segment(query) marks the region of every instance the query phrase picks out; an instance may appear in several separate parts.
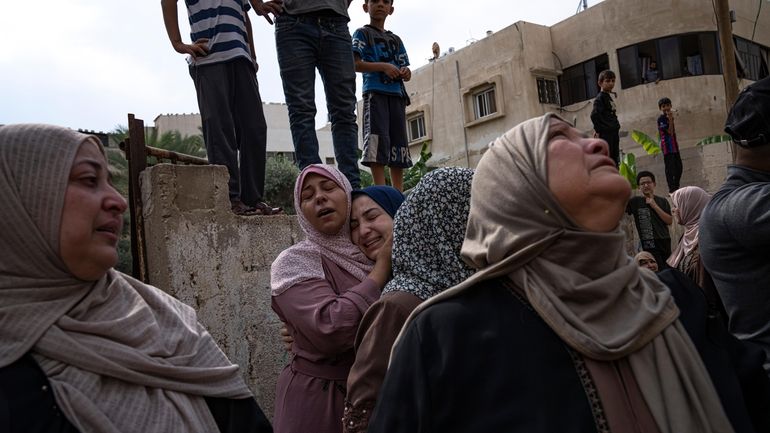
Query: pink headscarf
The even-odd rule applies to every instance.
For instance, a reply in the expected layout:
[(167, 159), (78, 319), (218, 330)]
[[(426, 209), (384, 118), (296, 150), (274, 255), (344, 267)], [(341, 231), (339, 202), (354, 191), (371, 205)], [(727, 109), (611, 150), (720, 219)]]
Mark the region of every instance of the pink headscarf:
[(699, 219), (702, 212), (705, 207), (711, 199), (711, 195), (699, 187), (693, 186), (689, 186), (678, 189), (672, 195), (672, 201), (674, 205), (678, 210), (681, 225), (685, 226), (685, 233), (673, 252), (666, 262), (671, 266), (675, 268), (685, 256), (698, 246)]
[[(276, 297), (299, 282), (325, 277), (321, 261), (322, 256), (332, 261), (358, 279), (362, 281), (367, 277), (373, 266), (373, 262), (367, 258), (351, 241), (349, 214), (351, 206), (351, 186), (349, 182), (339, 170), (332, 166), (320, 164), (314, 164), (305, 168), (298, 177), (294, 189), (294, 203), (299, 223), (306, 236), (306, 239), (284, 250), (271, 265), (271, 294)], [(327, 235), (314, 228), (301, 211), (300, 200), (302, 186), (307, 175), (312, 173), (320, 175), (332, 180), (340, 186), (346, 193), (347, 197), (346, 220), (340, 232), (334, 235)]]

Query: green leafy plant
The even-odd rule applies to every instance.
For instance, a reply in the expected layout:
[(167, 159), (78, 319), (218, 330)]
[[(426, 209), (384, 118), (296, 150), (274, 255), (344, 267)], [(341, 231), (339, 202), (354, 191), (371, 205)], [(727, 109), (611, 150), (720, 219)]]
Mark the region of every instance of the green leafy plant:
[[(427, 165), (428, 160), (432, 157), (432, 153), (429, 151), (430, 141), (425, 141), (422, 146), (419, 159), (408, 169), (404, 173), (404, 182), (403, 187), (405, 192), (415, 187), (426, 173), (430, 171), (434, 168)], [(371, 173), (360, 169), (361, 188), (373, 185), (373, 179)], [(391, 185), (390, 171), (386, 169), (385, 174), (387, 184)], [(359, 151), (359, 160), (360, 158), (360, 149)]]
[(637, 188), (637, 184), (636, 180), (637, 172), (635, 157), (634, 153), (626, 153), (621, 160), (620, 164), (619, 169), (620, 174), (626, 178), (630, 183), (632, 188), (635, 189)]
[(294, 214), (293, 190), (296, 179), (299, 173), (297, 166), (290, 160), (281, 155), (268, 158), (266, 164), (265, 187), (264, 198), (266, 202), (273, 206), (281, 206), (286, 214)]
[[(171, 131), (159, 134), (157, 128), (145, 128), (145, 146), (154, 147), (171, 151), (182, 154), (204, 158), (206, 157), (206, 150), (204, 140), (202, 134), (186, 136), (182, 136), (178, 131)], [(124, 126), (118, 125), (110, 135), (111, 139), (115, 142), (118, 143), (128, 137), (128, 129)]]
[(728, 142), (732, 141), (732, 137), (728, 135), (711, 135), (713, 136), (706, 137), (697, 142), (695, 146), (701, 146), (705, 145), (718, 143), (723, 142)]
[(425, 141), (422, 146), (420, 153), (420, 158), (407, 171), (404, 176), (404, 190), (406, 191), (415, 187), (426, 173), (433, 169), (427, 165), (428, 160), (432, 157), (432, 153), (429, 150), (430, 141)]
[(648, 135), (643, 132), (636, 130), (631, 130), (631, 137), (636, 143), (640, 144), (647, 153), (647, 154), (652, 155), (660, 154), (661, 150), (658, 143), (659, 141), (654, 140)]

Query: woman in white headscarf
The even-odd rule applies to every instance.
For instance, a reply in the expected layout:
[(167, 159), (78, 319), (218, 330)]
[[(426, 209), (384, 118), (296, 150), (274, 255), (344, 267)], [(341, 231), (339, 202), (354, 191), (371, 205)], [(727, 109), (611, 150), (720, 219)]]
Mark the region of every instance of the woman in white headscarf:
[(670, 433), (767, 431), (770, 426), (770, 383), (763, 377), (761, 354), (743, 347), (706, 314), (706, 303), (701, 292), (678, 273), (662, 275), (660, 280), (650, 271), (639, 268), (625, 252), (625, 237), (618, 227), (631, 190), (609, 157), (606, 142), (586, 136), (555, 115), (550, 114), (522, 123), (495, 141), (480, 160), (472, 183), (470, 216), (461, 255), (477, 272), (462, 283), (430, 299), (415, 310), (397, 342), (370, 426), (369, 433), (484, 432), (641, 432)]
[(111, 269), (117, 261), (116, 245), (121, 231), (126, 202), (112, 186), (102, 145), (96, 138), (63, 128), (44, 125), (11, 125), (0, 127), (0, 222), (0, 252), (0, 432), (268, 432), (272, 430), (234, 364), (229, 361), (197, 318), (194, 310), (157, 289)]

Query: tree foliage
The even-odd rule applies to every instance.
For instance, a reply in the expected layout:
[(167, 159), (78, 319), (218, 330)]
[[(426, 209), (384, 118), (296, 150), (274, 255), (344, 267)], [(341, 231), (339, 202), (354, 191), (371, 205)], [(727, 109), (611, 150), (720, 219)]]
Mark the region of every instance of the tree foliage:
[[(403, 185), (404, 191), (410, 190), (416, 186), (425, 174), (434, 168), (427, 165), (428, 160), (432, 157), (432, 153), (429, 151), (430, 141), (425, 141), (422, 146), (419, 159), (410, 167), (404, 172), (404, 180)], [(370, 172), (362, 170), (360, 170), (361, 186), (362, 188), (373, 185), (373, 179)], [(392, 185), (392, 182), (390, 176), (390, 171), (386, 170), (385, 172), (387, 184)]]
[(293, 190), (296, 179), (299, 173), (297, 166), (290, 160), (280, 155), (273, 157), (268, 157), (266, 164), (265, 189), (264, 198), (266, 202), (273, 206), (281, 206), (286, 214), (295, 214), (293, 198)]
[(695, 146), (700, 146), (718, 143), (723, 142), (731, 142), (733, 138), (729, 135), (713, 135), (704, 138), (697, 142)]

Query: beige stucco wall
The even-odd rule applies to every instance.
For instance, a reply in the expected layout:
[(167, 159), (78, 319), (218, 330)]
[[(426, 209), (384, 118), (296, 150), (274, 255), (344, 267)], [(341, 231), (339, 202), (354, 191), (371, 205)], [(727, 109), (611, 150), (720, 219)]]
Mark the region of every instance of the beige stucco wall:
[[(411, 80), (405, 84), (412, 103), (407, 109), (407, 115), (417, 111), (426, 111), (426, 125), (433, 155), (432, 165), (446, 165), (475, 166), (486, 146), (505, 131), (526, 119), (545, 112), (553, 106), (538, 103), (535, 70), (554, 70), (555, 66), (550, 45), (550, 35), (548, 27), (524, 22), (518, 22), (467, 47), (446, 55), (415, 71)], [(473, 89), (488, 83), (496, 83), (496, 94), (497, 114), (481, 121), (472, 121), (472, 103), (468, 95)], [(419, 152), (420, 143), (411, 146), (413, 157)], [(469, 158), (466, 156), (466, 141)]]
[(270, 264), (282, 250), (301, 239), (302, 235), (294, 216), (235, 216), (229, 209), (226, 168), (219, 166), (185, 166), (162, 164), (145, 170), (141, 177), (149, 277), (149, 282), (198, 310), (199, 318), (232, 361), (240, 365), (242, 374), (266, 414), (272, 418), (276, 377), (288, 360), (278, 338), (280, 323), (270, 306)]
[[(556, 76), (565, 68), (606, 53), (612, 69), (618, 71), (617, 49), (660, 37), (700, 31), (717, 31), (711, 0), (674, 0), (662, 3), (650, 0), (606, 0), (551, 27), (518, 21), (508, 27), (413, 71), (412, 80), (405, 84), (413, 102), (406, 112), (422, 111), (426, 113), (427, 139), (432, 139), (433, 165), (466, 165), (466, 142), (470, 156), (470, 165), (475, 166), (486, 144), (523, 120), (551, 111), (560, 113), (580, 129), (591, 132), (591, 99), (564, 107), (538, 103), (536, 76)], [(616, 85), (618, 113), (622, 127), (621, 136), (635, 129), (656, 137), (657, 100), (666, 95), (672, 99), (677, 121), (677, 133), (682, 149), (691, 147), (704, 137), (721, 134), (726, 115), (723, 79), (718, 74), (674, 79), (622, 89), (620, 83)], [(463, 89), (497, 78), (501, 81), (502, 113), (481, 123), (465, 125)], [(758, 6), (754, 0), (732, 0), (730, 4), (738, 19), (733, 26), (735, 35), (751, 39)], [(770, 46), (770, 6), (761, 11), (754, 40), (761, 45)], [(640, 156), (645, 152), (627, 135), (620, 138), (622, 149)], [(419, 150), (417, 143), (411, 147), (413, 158)], [(710, 184), (711, 180), (704, 178), (696, 181)], [(741, 87), (750, 82), (743, 80)]]
[[(667, 2), (619, 0), (607, 0), (577, 15), (552, 26), (551, 33), (554, 50), (565, 68), (606, 53), (612, 70), (619, 71), (617, 49), (656, 38), (693, 32), (718, 31), (711, 0), (678, 0)], [(659, 114), (656, 101), (665, 96), (670, 98), (676, 111), (677, 137), (681, 148), (691, 147), (701, 139), (712, 135), (721, 134), (726, 116), (723, 78), (719, 75), (704, 75), (674, 79), (622, 89), (620, 76), (615, 88), (619, 119), (623, 131), (641, 130), (654, 138), (657, 133), (656, 118)], [(748, 0), (732, 0), (729, 6), (736, 11), (736, 22), (733, 26), (734, 34), (747, 39), (751, 38), (757, 11), (757, 2)], [(569, 120), (576, 119), (578, 129), (591, 130), (590, 112), (592, 107), (589, 100), (563, 107), (570, 112)], [(762, 8), (754, 41), (762, 45), (770, 47), (770, 8)], [(638, 156), (645, 153), (629, 136), (620, 138), (623, 152), (633, 152)], [(751, 82), (743, 80), (741, 88)]]

